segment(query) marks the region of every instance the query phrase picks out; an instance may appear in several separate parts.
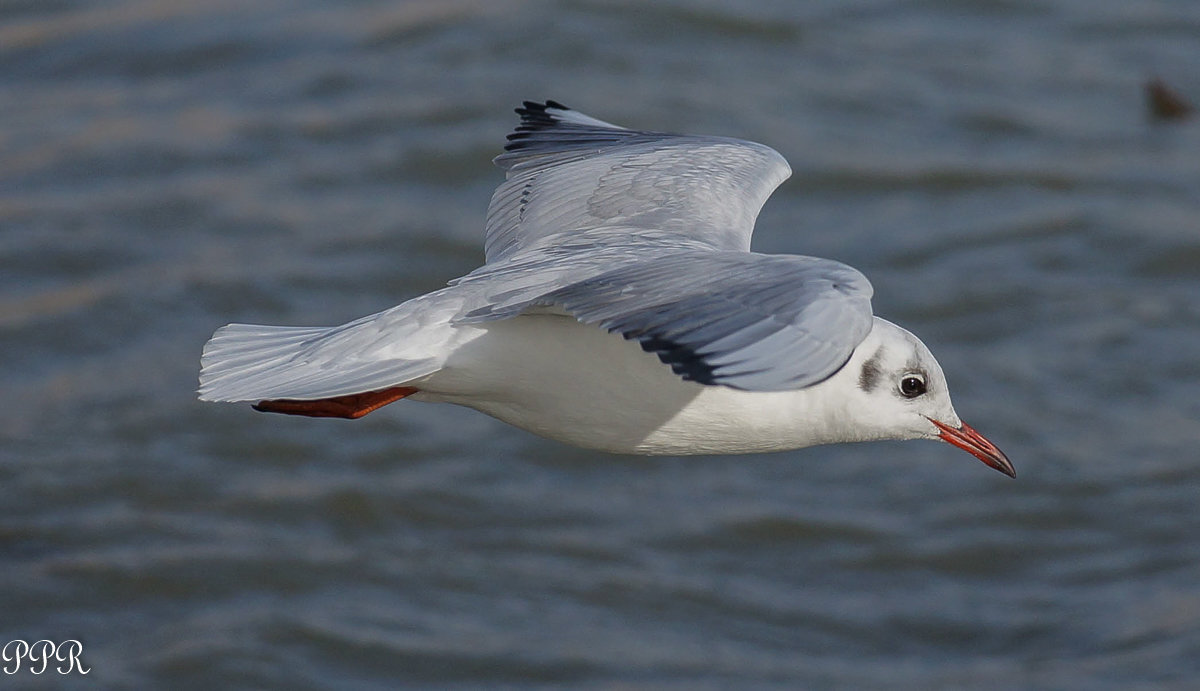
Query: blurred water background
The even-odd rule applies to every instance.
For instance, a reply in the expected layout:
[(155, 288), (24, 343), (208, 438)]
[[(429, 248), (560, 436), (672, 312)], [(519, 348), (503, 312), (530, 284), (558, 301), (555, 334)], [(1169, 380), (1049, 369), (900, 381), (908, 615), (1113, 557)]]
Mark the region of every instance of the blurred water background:
[[(1200, 101), (1200, 4), (1186, 0), (881, 0), (743, 3), (606, 1), (5, 0), (0, 13), (0, 640), (79, 639), (90, 675), (2, 675), (0, 686), (207, 689), (573, 688), (594, 689), (1189, 689), (1200, 668), (1200, 121), (1157, 122), (1147, 116), (1141, 87), (1153, 75)], [(755, 249), (833, 257), (860, 268), (877, 286), (876, 312), (921, 334), (946, 369), (960, 414), (1010, 454), (1020, 474), (1013, 482), (947, 445), (918, 442), (827, 447), (765, 456), (642, 459), (587, 452), (539, 439), (468, 410), (401, 402), (356, 422), (288, 418), (194, 400), (200, 345), (222, 323), (337, 324), (431, 290), (480, 264), (484, 209), (502, 174), (491, 166), (521, 100), (548, 97), (624, 126), (737, 136), (773, 145), (796, 170), (760, 216)]]

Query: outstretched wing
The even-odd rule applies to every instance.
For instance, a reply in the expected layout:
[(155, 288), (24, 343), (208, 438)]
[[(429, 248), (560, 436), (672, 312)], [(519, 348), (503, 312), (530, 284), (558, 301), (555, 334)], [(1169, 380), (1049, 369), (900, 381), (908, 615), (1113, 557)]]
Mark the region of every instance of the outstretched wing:
[[(871, 285), (859, 271), (835, 261), (795, 255), (768, 255), (731, 251), (684, 250), (657, 254), (533, 296), (525, 285), (515, 287), (522, 300), (493, 300), (491, 305), (464, 315), (461, 321), (474, 322), (505, 318), (532, 307), (554, 305), (579, 319), (637, 341), (688, 381), (758, 391), (797, 389), (817, 383), (838, 371), (872, 327)], [(497, 289), (508, 281), (499, 275)]]
[(551, 100), (543, 104), (526, 101), (517, 111), (523, 118), (495, 163), (507, 171), (507, 180), (494, 193), (487, 213), (485, 249), (486, 261), (490, 263), (530, 247), (569, 241), (573, 232), (609, 226), (672, 233), (718, 250), (748, 250), (755, 220), (768, 195), (792, 173), (782, 156), (767, 146), (731, 138), (677, 135), (626, 129), (586, 116)]

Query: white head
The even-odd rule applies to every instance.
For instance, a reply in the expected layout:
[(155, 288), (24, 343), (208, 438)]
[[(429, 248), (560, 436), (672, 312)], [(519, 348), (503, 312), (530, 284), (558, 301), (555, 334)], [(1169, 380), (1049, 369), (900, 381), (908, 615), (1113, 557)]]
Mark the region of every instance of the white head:
[(913, 334), (877, 316), (871, 332), (835, 377), (840, 380), (839, 389), (853, 391), (846, 399), (846, 407), (837, 413), (852, 421), (856, 435), (863, 440), (902, 439), (940, 439), (967, 451), (991, 467), (1015, 478), (1015, 471), (1005, 455), (993, 444), (960, 419), (954, 409), (942, 369), (928, 348)]

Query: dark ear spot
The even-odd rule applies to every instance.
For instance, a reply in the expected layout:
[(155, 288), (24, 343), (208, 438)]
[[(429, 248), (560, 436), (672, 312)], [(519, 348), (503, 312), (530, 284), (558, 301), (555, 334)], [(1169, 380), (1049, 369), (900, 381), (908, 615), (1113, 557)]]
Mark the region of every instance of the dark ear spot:
[(865, 392), (870, 392), (877, 387), (882, 376), (882, 371), (880, 365), (882, 357), (883, 349), (882, 347), (873, 354), (873, 356), (863, 363), (859, 378), (858, 384), (859, 388)]

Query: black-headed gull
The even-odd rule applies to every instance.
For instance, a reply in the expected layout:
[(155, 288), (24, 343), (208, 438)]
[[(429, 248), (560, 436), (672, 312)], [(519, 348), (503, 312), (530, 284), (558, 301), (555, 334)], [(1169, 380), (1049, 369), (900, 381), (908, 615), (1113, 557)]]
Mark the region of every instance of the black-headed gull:
[(859, 271), (836, 261), (804, 256), (759, 254), (748, 251), (756, 215), (769, 195), (792, 172), (781, 155), (766, 146), (733, 138), (679, 135), (624, 129), (549, 101), (519, 107), (521, 122), (496, 162), (508, 174), (487, 209), (484, 265), (442, 289), (338, 327), (283, 327), (231, 324), (218, 330), (203, 350), (199, 395), (205, 401), (257, 401), (257, 410), (322, 417), (356, 418), (401, 398), (462, 404), (544, 437), (608, 452), (661, 455), (766, 452), (830, 443), (893, 439), (940, 439), (960, 447), (1006, 475), (1016, 476), (1005, 454), (956, 415), (940, 365), (922, 342), (908, 331), (871, 314), (872, 286)]

